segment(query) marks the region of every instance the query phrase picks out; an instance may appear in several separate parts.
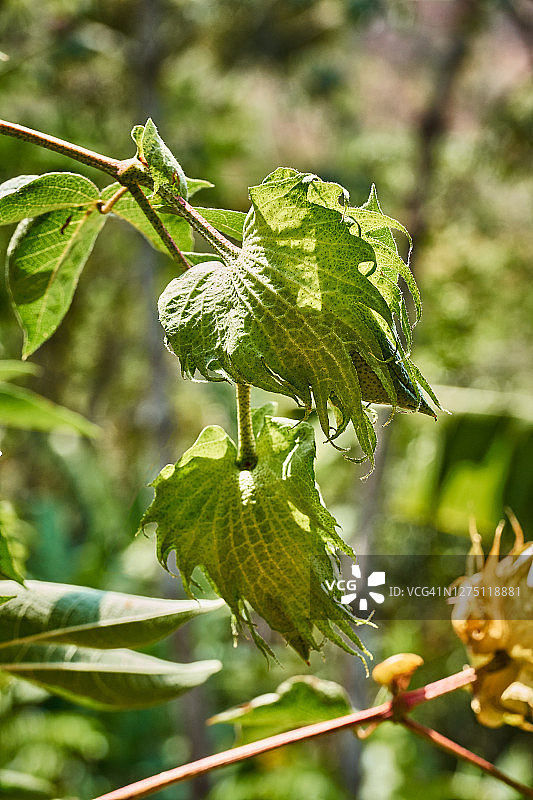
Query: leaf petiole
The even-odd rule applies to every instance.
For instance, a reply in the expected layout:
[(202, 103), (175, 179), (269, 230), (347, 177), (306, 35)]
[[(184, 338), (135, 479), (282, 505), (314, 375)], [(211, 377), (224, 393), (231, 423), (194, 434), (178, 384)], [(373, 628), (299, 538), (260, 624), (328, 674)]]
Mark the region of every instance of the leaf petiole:
[(105, 203), (101, 202), (97, 203), (97, 207), (100, 213), (105, 215), (111, 212), (114, 206), (120, 199), (128, 190), (128, 186), (121, 186), (121, 188), (110, 198)]
[(256, 446), (252, 423), (251, 394), (251, 386), (247, 384), (236, 384), (236, 392), (238, 416), (238, 448), (236, 465), (242, 470), (247, 470), (252, 471), (257, 464), (257, 457)]

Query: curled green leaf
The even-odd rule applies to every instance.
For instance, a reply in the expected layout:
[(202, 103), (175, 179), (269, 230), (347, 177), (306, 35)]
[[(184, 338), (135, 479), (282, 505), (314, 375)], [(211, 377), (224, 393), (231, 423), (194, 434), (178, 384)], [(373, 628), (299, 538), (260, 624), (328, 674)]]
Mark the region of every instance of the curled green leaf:
[[(408, 355), (411, 332), (398, 280), (401, 274), (415, 296), (415, 308), (419, 309), (418, 291), (408, 267), (399, 256), (389, 227), (395, 222), (381, 213), (374, 191), (362, 209), (347, 208), (344, 187), (286, 168), (280, 168), (250, 190), (252, 205), (244, 224), (242, 249), (235, 259), (227, 257), (223, 269), (218, 261), (199, 264), (168, 285), (159, 300), (159, 311), (169, 347), (178, 355), (183, 373), (191, 378), (197, 370), (208, 380), (232, 380), (290, 396), (310, 410), (315, 405), (322, 430), (333, 440), (351, 421), (364, 454), (373, 463), (376, 435), (367, 404), (379, 403), (436, 416), (422, 395), (423, 388), (438, 406), (435, 396)], [(332, 429), (328, 413), (328, 401), (337, 409), (337, 425)]]
[(147, 167), (154, 182), (154, 195), (163, 186), (171, 189), (187, 200), (188, 195), (187, 182), (183, 169), (170, 150), (162, 140), (153, 121), (149, 118), (144, 126), (138, 125), (132, 129), (132, 138), (136, 142), (138, 150), (138, 159)]

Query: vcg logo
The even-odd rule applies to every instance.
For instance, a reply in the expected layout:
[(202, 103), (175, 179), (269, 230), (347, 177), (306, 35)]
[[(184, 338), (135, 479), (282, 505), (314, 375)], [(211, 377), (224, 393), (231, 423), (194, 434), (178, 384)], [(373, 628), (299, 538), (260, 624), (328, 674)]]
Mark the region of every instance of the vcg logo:
[[(342, 594), (340, 601), (343, 605), (348, 605), (353, 603), (357, 598), (357, 581), (362, 579), (360, 566), (356, 564), (352, 564), (351, 571), (353, 577), (348, 579), (341, 578), (333, 581), (326, 581), (326, 587), (331, 592), (335, 586)], [(366, 588), (363, 584), (362, 590), (359, 594), (366, 594), (365, 589), (369, 589), (375, 587), (385, 585), (385, 571), (373, 571), (368, 577), (366, 583)], [(368, 595), (375, 603), (382, 604), (386, 598), (383, 593), (369, 590)], [(368, 611), (368, 599), (365, 597), (360, 597), (358, 605), (358, 611)]]

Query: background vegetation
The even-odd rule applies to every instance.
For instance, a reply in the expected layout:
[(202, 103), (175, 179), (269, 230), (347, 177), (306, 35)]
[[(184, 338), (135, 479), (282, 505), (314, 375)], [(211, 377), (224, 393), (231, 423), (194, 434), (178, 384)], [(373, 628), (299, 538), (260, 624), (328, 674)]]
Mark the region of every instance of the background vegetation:
[[(532, 250), (533, 8), (527, 0), (48, 0), (0, 1), (0, 71), (2, 116), (120, 158), (134, 154), (130, 128), (150, 115), (188, 173), (216, 183), (198, 202), (248, 210), (247, 188), (281, 164), (345, 184), (356, 206), (365, 201), (370, 183), (376, 182), (384, 210), (407, 225), (415, 241), (413, 264), (425, 306), (415, 337), (415, 359), (454, 416), (438, 420), (398, 415), (382, 433), (377, 470), (364, 484), (359, 470), (328, 447), (317, 462), (323, 495), (357, 553), (466, 552), (469, 515), (474, 514), (486, 545), (506, 505), (512, 506), (530, 539), (533, 520), (533, 474), (529, 466), (533, 435), (533, 295), (530, 290)], [(156, 563), (151, 540), (132, 537), (152, 494), (145, 487), (164, 463), (176, 460), (206, 424), (217, 423), (234, 430), (233, 393), (228, 386), (188, 384), (179, 378), (175, 358), (164, 350), (156, 310), (156, 297), (172, 276), (171, 262), (117, 222), (101, 234), (65, 323), (31, 360), (41, 368), (27, 386), (87, 416), (103, 429), (95, 442), (62, 433), (1, 431), (1, 522), (15, 536), (31, 577), (171, 597), (183, 591)], [(183, 661), (220, 657), (225, 670), (179, 701), (149, 711), (105, 714), (82, 710), (21, 683), (5, 685), (0, 694), (0, 769), (28, 772), (25, 797), (90, 796), (231, 744), (230, 726), (203, 727), (206, 717), (275, 687), (292, 674), (315, 674), (344, 683), (357, 707), (375, 700), (375, 686), (364, 677), (359, 661), (328, 649), (308, 667), (273, 639), (281, 666), (269, 666), (248, 641), (233, 650), (227, 616), (202, 618), (150, 652)], [(423, 789), (426, 798), (507, 798), (514, 794), (389, 725), (362, 746), (349, 734), (286, 750), (167, 791), (161, 797), (258, 800), (414, 797)], [(423, 707), (419, 717), (529, 783), (533, 777), (530, 735), (507, 727), (493, 732), (478, 725), (462, 693)], [(460, 668), (466, 656), (449, 623), (389, 620), (365, 638), (376, 659), (407, 649), (425, 657), (425, 681)], [(7, 138), (0, 141), (0, 179), (61, 169), (85, 171), (62, 157)], [(0, 358), (19, 358), (21, 337), (3, 285), (0, 289)], [(280, 413), (294, 415), (292, 404), (280, 397)], [(87, 169), (86, 174), (102, 186), (102, 177)], [(0, 796), (22, 797), (6, 786)], [(3, 252), (10, 232), (1, 230)]]

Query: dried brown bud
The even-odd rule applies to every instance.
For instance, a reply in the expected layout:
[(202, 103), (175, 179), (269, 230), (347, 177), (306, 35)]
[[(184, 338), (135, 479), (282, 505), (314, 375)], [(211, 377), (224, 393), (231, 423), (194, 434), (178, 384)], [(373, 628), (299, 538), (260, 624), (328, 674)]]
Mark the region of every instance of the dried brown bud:
[(514, 515), (509, 514), (515, 535), (515, 544), (508, 555), (500, 561), (500, 541), (504, 523), (498, 525), (489, 557), (484, 561), (479, 534), (471, 530), (473, 545), (469, 556), (478, 564), (478, 572), (456, 582), (461, 589), (452, 614), (452, 624), (456, 633), (466, 645), (471, 663), (476, 667), (477, 679), (473, 687), (474, 693), (472, 707), (481, 723), (490, 727), (498, 727), (506, 723), (533, 731), (533, 542), (525, 543), (522, 531)]

